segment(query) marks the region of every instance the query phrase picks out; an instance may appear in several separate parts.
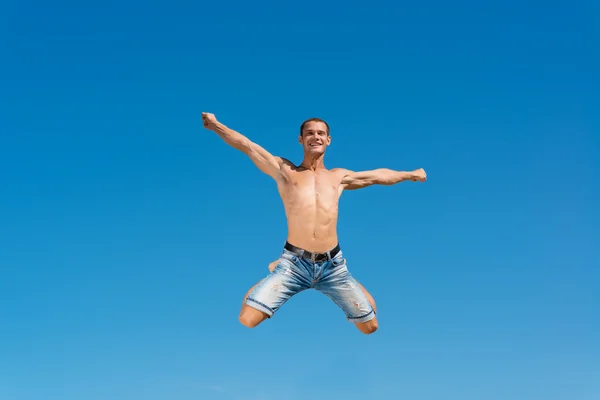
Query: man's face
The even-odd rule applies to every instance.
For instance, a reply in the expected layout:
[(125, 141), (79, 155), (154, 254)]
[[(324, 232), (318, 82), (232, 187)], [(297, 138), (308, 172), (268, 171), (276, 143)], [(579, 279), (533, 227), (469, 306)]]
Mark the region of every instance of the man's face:
[(327, 126), (322, 122), (310, 121), (305, 125), (299, 140), (303, 147), (305, 154), (313, 154), (318, 155), (323, 154), (332, 140), (327, 131)]

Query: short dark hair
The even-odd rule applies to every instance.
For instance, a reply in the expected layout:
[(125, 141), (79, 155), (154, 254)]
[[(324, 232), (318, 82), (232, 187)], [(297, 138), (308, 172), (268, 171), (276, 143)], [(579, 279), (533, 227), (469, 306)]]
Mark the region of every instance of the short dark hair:
[(315, 117), (305, 120), (301, 125), (300, 128), (300, 135), (302, 136), (305, 125), (309, 122), (320, 122), (324, 123), (327, 129), (327, 133), (329, 136), (330, 130), (328, 123), (325, 120)]

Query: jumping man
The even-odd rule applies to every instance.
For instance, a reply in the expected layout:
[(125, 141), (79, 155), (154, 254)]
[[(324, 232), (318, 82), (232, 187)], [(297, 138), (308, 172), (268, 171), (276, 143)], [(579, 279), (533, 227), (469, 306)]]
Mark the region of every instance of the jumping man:
[(202, 113), (204, 127), (215, 132), (229, 145), (247, 155), (260, 170), (275, 180), (286, 212), (288, 233), (286, 242), (278, 261), (269, 265), (270, 273), (250, 289), (244, 298), (239, 319), (244, 326), (252, 328), (274, 315), (288, 299), (303, 290), (315, 289), (328, 296), (343, 310), (348, 320), (354, 323), (361, 332), (368, 334), (377, 331), (376, 306), (372, 297), (354, 278), (348, 270), (345, 258), (339, 245), (337, 233), (338, 202), (343, 190), (353, 190), (373, 185), (392, 185), (404, 181), (425, 182), (427, 173), (422, 169), (406, 172), (382, 168), (369, 171), (355, 172), (343, 168), (325, 169), (324, 154), (331, 141), (329, 125), (319, 118), (312, 118), (302, 123), (300, 128), (299, 141), (304, 151), (303, 161), (298, 167), (285, 158), (275, 156), (243, 135), (218, 122), (213, 114)]

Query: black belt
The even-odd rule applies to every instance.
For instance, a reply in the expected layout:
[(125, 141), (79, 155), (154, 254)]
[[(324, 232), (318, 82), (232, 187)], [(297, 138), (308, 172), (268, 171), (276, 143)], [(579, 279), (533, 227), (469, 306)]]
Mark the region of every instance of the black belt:
[(340, 245), (338, 244), (331, 250), (327, 252), (323, 253), (314, 253), (297, 247), (291, 244), (286, 241), (284, 248), (300, 257), (308, 259), (314, 262), (319, 262), (331, 259), (335, 257), (340, 251)]

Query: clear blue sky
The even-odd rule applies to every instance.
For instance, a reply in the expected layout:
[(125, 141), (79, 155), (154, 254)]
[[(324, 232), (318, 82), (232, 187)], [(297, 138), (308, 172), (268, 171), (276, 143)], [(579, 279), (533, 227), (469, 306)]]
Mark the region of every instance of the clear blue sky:
[[(597, 400), (600, 396), (600, 178), (600, 141), (598, 108), (598, 5), (589, 0), (574, 2), (430, 2), (385, 4), (378, 2), (194, 2), (103, 2), (95, 4), (11, 1), (2, 4), (0, 27), (2, 38), (0, 137), (0, 399), (5, 400), (359, 400)], [(297, 132), (303, 119), (317, 115), (331, 123), (333, 141), (326, 159), (327, 167), (427, 169), (429, 181), (345, 193), (341, 200), (340, 239), (353, 275), (371, 291), (378, 303), (380, 330), (372, 336), (361, 335), (328, 298), (313, 291), (294, 296), (273, 319), (251, 331), (236, 320), (244, 292), (267, 273), (267, 264), (279, 255), (286, 236), (284, 212), (273, 181), (201, 125), (200, 113), (206, 110), (276, 154), (301, 161)]]

